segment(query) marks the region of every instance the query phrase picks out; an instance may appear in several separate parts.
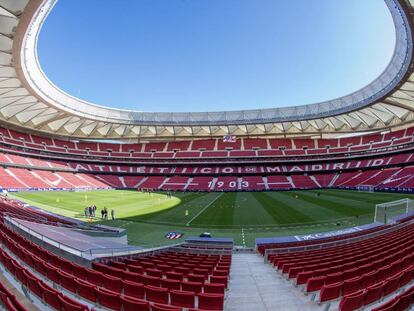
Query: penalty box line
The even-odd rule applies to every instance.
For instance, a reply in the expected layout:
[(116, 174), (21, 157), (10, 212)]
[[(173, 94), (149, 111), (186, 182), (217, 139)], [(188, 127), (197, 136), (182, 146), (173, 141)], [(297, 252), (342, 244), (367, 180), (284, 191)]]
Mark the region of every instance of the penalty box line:
[(207, 205), (199, 212), (188, 222), (187, 223), (186, 225), (188, 226), (193, 221), (208, 208), (220, 197), (225, 193), (223, 192), (219, 195)]

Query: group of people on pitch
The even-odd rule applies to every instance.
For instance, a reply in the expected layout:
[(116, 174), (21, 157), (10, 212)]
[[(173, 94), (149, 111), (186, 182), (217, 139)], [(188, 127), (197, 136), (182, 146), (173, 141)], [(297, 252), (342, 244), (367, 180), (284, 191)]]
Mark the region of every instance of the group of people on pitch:
[[(101, 215), (103, 220), (108, 220), (108, 211), (106, 207), (104, 207), (101, 211)], [(115, 220), (115, 212), (113, 208), (111, 211), (111, 216), (112, 220)]]
[(85, 215), (86, 218), (95, 217), (97, 207), (95, 206), (97, 205), (91, 205), (93, 206), (89, 206), (85, 207), (84, 211)]
[[(88, 218), (96, 217), (96, 212), (97, 208), (96, 205), (92, 205), (92, 206), (85, 207), (84, 214), (85, 212), (85, 217)], [(106, 207), (105, 206), (102, 210), (101, 208), (101, 218), (104, 220), (108, 220), (108, 211)], [(115, 220), (115, 212), (112, 208), (111, 212), (111, 216), (112, 220)]]

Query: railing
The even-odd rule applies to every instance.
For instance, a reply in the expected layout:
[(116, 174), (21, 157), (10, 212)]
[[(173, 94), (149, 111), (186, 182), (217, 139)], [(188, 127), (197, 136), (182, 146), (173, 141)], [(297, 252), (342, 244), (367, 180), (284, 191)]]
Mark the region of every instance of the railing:
[(175, 244), (161, 244), (141, 245), (142, 249), (138, 251), (135, 252), (122, 254), (118, 253), (111, 256), (108, 255), (100, 257), (98, 261), (101, 262), (106, 262), (110, 260), (118, 260), (122, 259), (131, 258), (131, 256), (134, 256), (134, 258), (139, 257), (145, 257), (154, 255), (162, 252), (166, 250), (169, 250), (175, 247), (179, 247), (182, 243), (179, 243)]
[[(35, 216), (26, 216), (16, 213), (7, 212), (3, 212), (4, 217), (14, 218), (22, 220), (27, 221), (38, 223), (46, 225), (52, 225), (59, 227), (67, 228), (76, 230), (80, 230), (90, 232), (100, 232), (104, 233), (109, 232), (116, 232), (116, 230), (112, 230), (89, 225), (80, 223), (67, 224), (56, 221), (51, 221), (47, 218), (39, 214)], [(52, 214), (53, 217), (63, 218), (56, 215)]]
[[(29, 228), (18, 222), (10, 216), (5, 216), (4, 218), (6, 226), (7, 224), (14, 232), (16, 228), (28, 234), (30, 240), (37, 239), (41, 241), (57, 248), (61, 250), (86, 259), (92, 259), (96, 257), (110, 256), (125, 255), (135, 254), (143, 251), (143, 247), (133, 246), (127, 246), (119, 248), (92, 248), (85, 250), (81, 250), (67, 244), (51, 238), (44, 235)], [(152, 246), (155, 248), (158, 246)]]
[(41, 223), (48, 224), (49, 222), (47, 218), (43, 216), (39, 215), (38, 217), (33, 217), (25, 216), (21, 214), (8, 212), (3, 212), (3, 217), (6, 217), (15, 218), (28, 221)]
[(414, 224), (414, 219), (407, 222), (402, 223), (386, 227), (382, 230), (377, 231), (363, 235), (351, 238), (322, 243), (306, 245), (298, 246), (283, 248), (276, 248), (266, 249), (264, 257), (266, 262), (268, 259), (269, 255), (283, 253), (288, 253), (302, 251), (317, 250), (349, 244), (365, 240), (396, 231), (409, 225)]
[(232, 248), (230, 249), (214, 249), (207, 247), (203, 248), (202, 246), (196, 248), (177, 246), (179, 247), (171, 247), (169, 250), (176, 252), (184, 253), (197, 254), (203, 254), (222, 255), (231, 255), (232, 253)]

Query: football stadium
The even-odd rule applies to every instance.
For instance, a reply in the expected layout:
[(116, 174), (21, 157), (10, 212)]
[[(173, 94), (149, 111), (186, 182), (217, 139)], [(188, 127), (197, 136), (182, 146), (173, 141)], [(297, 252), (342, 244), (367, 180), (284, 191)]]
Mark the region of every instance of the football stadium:
[(347, 95), (318, 103), (270, 108), (211, 111), (176, 111), (158, 112), (130, 110), (94, 104), (63, 91), (48, 78), (40, 65), (38, 54), (39, 33), (58, 0), (0, 0), (0, 310), (39, 310), (80, 311), (95, 310), (140, 311), (274, 311), (414, 310), (414, 56), (413, 52), (414, 0), (384, 0), (395, 30), (395, 44), (389, 64), (371, 83)]

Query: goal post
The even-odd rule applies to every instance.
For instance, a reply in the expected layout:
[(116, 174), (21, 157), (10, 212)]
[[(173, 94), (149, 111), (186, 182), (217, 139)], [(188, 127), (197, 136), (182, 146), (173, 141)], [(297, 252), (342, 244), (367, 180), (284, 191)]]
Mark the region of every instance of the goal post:
[(413, 200), (407, 198), (379, 204), (376, 204), (375, 208), (375, 212), (374, 221), (377, 222), (386, 223), (390, 222), (392, 218), (400, 215), (407, 214), (414, 211), (414, 200)]

